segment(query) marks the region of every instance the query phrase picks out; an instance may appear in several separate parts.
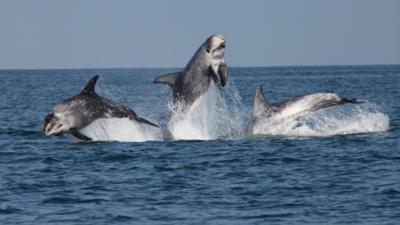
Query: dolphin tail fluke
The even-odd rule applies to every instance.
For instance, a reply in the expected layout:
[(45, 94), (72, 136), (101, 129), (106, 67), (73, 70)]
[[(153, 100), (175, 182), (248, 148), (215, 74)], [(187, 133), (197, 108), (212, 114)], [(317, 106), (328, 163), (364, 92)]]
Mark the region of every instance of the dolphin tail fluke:
[(145, 123), (152, 126), (159, 128), (159, 126), (141, 117), (136, 117), (136, 119), (138, 122)]
[(270, 110), (271, 106), (267, 101), (264, 95), (261, 85), (257, 87), (255, 96), (253, 101), (252, 114), (252, 118), (256, 118), (259, 117)]
[(154, 80), (153, 83), (160, 83), (169, 85), (172, 89), (174, 87), (177, 79), (180, 76), (181, 72), (177, 72), (175, 73), (167, 74), (159, 77)]

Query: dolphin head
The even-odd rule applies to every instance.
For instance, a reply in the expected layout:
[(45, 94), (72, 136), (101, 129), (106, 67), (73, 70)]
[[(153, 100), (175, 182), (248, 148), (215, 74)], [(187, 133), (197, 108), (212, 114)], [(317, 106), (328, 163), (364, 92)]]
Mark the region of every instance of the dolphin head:
[(206, 53), (208, 53), (212, 59), (213, 60), (223, 60), (225, 47), (225, 40), (223, 36), (219, 34), (217, 34), (210, 36), (205, 42), (203, 45), (203, 46), (205, 49)]
[(215, 65), (219, 65), (224, 62), (225, 41), (224, 37), (220, 34), (216, 34), (209, 37), (202, 46), (202, 50), (203, 50), (210, 64), (214, 66)]
[(224, 62), (225, 40), (223, 36), (219, 34), (209, 36), (206, 40), (198, 49), (190, 61), (189, 61), (188, 65), (200, 64), (204, 66), (217, 65), (224, 63)]
[(200, 63), (203, 67), (207, 68), (211, 68), (214, 74), (220, 77), (218, 79), (215, 75), (214, 80), (215, 81), (219, 80), (222, 87), (226, 84), (227, 78), (227, 66), (224, 61), (225, 45), (225, 40), (223, 36), (219, 34), (216, 34), (209, 37), (203, 44), (189, 63), (189, 65), (194, 65)]
[(75, 99), (71, 99), (63, 102), (55, 106), (52, 112), (49, 113), (45, 118), (43, 122), (43, 130), (44, 134), (48, 136), (55, 135), (61, 135), (70, 131), (74, 128), (79, 128), (78, 125), (82, 116), (79, 112), (79, 104), (80, 102)]
[(60, 135), (67, 132), (70, 128), (67, 125), (66, 121), (63, 121), (62, 117), (53, 112), (51, 113), (50, 113), (45, 117), (43, 125), (43, 130), (44, 134), (48, 136), (53, 135)]

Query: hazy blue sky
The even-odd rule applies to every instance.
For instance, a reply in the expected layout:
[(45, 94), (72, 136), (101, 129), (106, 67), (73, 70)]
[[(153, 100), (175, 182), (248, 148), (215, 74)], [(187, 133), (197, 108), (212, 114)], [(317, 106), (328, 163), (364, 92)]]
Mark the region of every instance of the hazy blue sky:
[(273, 1), (259, 0), (238, 1), (206, 0), (197, 1), (179, 0), (108, 1), (94, 0), (67, 0), (63, 1), (45, 0), (26, 1), (14, 0), (0, 0), (0, 69), (11, 68), (87, 68), (122, 67), (183, 67), (201, 43), (212, 33), (222, 33), (227, 41), (226, 62), (231, 66), (325, 65), (348, 64), (400, 64), (400, 1), (396, 0), (317, 0), (291, 1), (279, 0)]

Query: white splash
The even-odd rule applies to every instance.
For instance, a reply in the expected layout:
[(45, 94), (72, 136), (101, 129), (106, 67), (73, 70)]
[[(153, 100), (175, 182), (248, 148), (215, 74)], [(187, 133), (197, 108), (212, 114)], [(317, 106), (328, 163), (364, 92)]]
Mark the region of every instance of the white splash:
[[(298, 113), (309, 114), (303, 109), (309, 107), (309, 101), (314, 99), (306, 99), (300, 101), (284, 111), (257, 123), (251, 131), (247, 131), (251, 109), (242, 105), (240, 96), (232, 79), (221, 93), (218, 87), (213, 82), (208, 91), (194, 102), (190, 108), (185, 109), (184, 105), (171, 103), (168, 105), (171, 115), (167, 127), (172, 139), (177, 140), (205, 140), (246, 138), (249, 132), (256, 135), (302, 137), (320, 137), (345, 134), (380, 132), (386, 131), (390, 128), (388, 116), (380, 111), (376, 105), (370, 103), (357, 105), (348, 104), (331, 108), (313, 113), (300, 120), (296, 119)], [(96, 141), (118, 141), (127, 142), (160, 141), (164, 139), (162, 129), (134, 122), (128, 119), (111, 118), (97, 120), (79, 131)]]
[(133, 121), (128, 118), (109, 118), (107, 119), (98, 119), (94, 121), (90, 124), (79, 131), (86, 136), (91, 138), (94, 141), (109, 141), (132, 142), (157, 141), (163, 140), (161, 129), (156, 127), (151, 126), (146, 124), (140, 123)]
[(245, 125), (243, 115), (240, 111), (240, 98), (236, 95), (228, 95), (231, 99), (232, 104), (226, 104), (225, 98), (216, 85), (212, 83), (207, 92), (196, 100), (187, 110), (183, 104), (169, 104), (169, 109), (171, 113), (171, 117), (168, 123), (168, 128), (174, 140), (210, 140), (222, 138), (233, 138), (243, 134)]
[(288, 136), (311, 137), (318, 137), (349, 134), (387, 131), (389, 128), (389, 119), (387, 115), (378, 111), (375, 105), (368, 103), (369, 104), (354, 105), (350, 104), (334, 107), (311, 114), (300, 120), (296, 120), (297, 117), (289, 116), (283, 116), (287, 113), (281, 114), (279, 113), (270, 117), (257, 122), (255, 126), (253, 126), (252, 133), (256, 134), (276, 136)]

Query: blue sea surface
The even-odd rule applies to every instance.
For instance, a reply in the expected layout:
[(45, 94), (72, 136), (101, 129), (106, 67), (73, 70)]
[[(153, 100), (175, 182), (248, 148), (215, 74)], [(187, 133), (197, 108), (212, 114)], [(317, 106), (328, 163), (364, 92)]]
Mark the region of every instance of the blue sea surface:
[(67, 135), (47, 138), (42, 132), (42, 122), (47, 113), (60, 101), (79, 93), (89, 79), (95, 74), (101, 75), (97, 89), (100, 95), (128, 105), (140, 115), (159, 123), (165, 128), (168, 121), (168, 102), (171, 98), (171, 92), (166, 86), (152, 84), (153, 78), (178, 69), (87, 69), (65, 70), (0, 70), (0, 183), (0, 224), (382, 224), (400, 224), (400, 65), (381, 66), (270, 67), (266, 68), (229, 68), (229, 82), (226, 92), (239, 94), (240, 112), (249, 122), (253, 95), (258, 85), (263, 85), (267, 98), (273, 102), (284, 101), (292, 97), (317, 92), (334, 92), (347, 97), (366, 100), (391, 120), (387, 131), (314, 137), (272, 136), (237, 136), (205, 141), (176, 141), (172, 140), (135, 143), (109, 142), (78, 142)]

